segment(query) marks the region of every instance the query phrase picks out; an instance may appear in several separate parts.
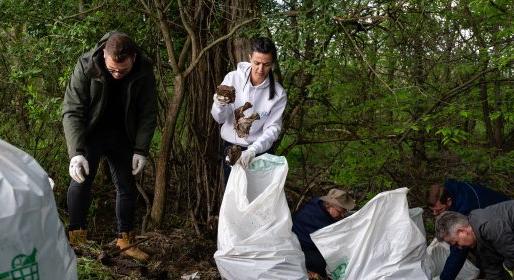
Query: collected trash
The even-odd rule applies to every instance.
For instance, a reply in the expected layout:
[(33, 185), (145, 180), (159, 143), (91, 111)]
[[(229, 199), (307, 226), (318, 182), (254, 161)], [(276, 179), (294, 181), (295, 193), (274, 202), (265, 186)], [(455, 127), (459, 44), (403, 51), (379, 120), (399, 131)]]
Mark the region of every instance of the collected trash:
[(231, 166), (235, 164), (240, 157), (242, 152), (241, 147), (238, 145), (231, 145), (225, 149), (225, 162)]
[(246, 102), (244, 105), (234, 110), (235, 121), (234, 125), (234, 129), (239, 138), (246, 138), (249, 134), (252, 123), (256, 120), (260, 119), (260, 117), (258, 113), (254, 113), (248, 117), (245, 117), (244, 112), (245, 111), (254, 106), (249, 102)]
[(193, 280), (200, 279), (200, 277), (199, 272), (194, 272), (194, 273), (187, 275), (183, 275), (182, 274), (181, 279), (186, 280)]
[(235, 99), (235, 93), (236, 95), (235, 88), (231, 86), (221, 85), (219, 85), (216, 92), (218, 96), (223, 98), (227, 103), (234, 103)]

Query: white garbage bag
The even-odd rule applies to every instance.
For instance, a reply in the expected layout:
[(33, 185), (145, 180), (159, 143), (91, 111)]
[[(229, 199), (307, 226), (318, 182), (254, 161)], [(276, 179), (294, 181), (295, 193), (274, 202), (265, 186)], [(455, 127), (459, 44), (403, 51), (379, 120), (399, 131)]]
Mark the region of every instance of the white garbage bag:
[(265, 154), (254, 159), (246, 171), (238, 164), (233, 166), (228, 180), (219, 215), (217, 250), (214, 256), (217, 266), (222, 278), (239, 280), (266, 279), (307, 279), (304, 256), (297, 238), (292, 231), (292, 220), (283, 189), (288, 170), (286, 158)]
[(76, 256), (68, 244), (63, 227), (59, 219), (53, 194), (47, 174), (31, 156), (0, 139), (0, 280), (37, 279), (45, 280), (66, 279), (77, 279)]
[(423, 214), (423, 210), (421, 207), (418, 207), (414, 208), (410, 208), (409, 211), (409, 215), (410, 217), (416, 225), (426, 239), (426, 232), (424, 226), (422, 214)]
[[(438, 279), (444, 267), (446, 261), (450, 253), (450, 246), (445, 242), (439, 242), (435, 237), (429, 246), (428, 245), (427, 252), (427, 262), (431, 269), (433, 279)], [(457, 276), (455, 280), (463, 280), (476, 279), (479, 275), (479, 269), (475, 266), (468, 260), (466, 260), (463, 267)]]
[(430, 279), (430, 273), (425, 266), (426, 242), (425, 237), (414, 221), (409, 216), (409, 211), (406, 196), (408, 189), (402, 188), (396, 190), (384, 192), (377, 195), (358, 211), (347, 218), (319, 230), (311, 234), (312, 239), (324, 257), (327, 263), (327, 270), (334, 280), (345, 279), (349, 280), (405, 279), (415, 280), (420, 279)]

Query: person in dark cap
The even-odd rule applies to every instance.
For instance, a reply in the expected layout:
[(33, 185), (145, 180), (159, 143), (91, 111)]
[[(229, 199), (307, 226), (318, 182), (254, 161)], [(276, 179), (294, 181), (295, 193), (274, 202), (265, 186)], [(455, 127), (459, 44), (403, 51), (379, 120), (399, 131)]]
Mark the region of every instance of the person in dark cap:
[(331, 189), (327, 195), (313, 198), (292, 216), (293, 224), (292, 231), (296, 234), (300, 242), (301, 248), (304, 253), (306, 262), (306, 267), (309, 273), (309, 277), (312, 278), (319, 276), (326, 277), (326, 263), (323, 257), (311, 239), (310, 234), (318, 230), (336, 222), (344, 218), (347, 213), (355, 207), (355, 201), (347, 192), (339, 189)]

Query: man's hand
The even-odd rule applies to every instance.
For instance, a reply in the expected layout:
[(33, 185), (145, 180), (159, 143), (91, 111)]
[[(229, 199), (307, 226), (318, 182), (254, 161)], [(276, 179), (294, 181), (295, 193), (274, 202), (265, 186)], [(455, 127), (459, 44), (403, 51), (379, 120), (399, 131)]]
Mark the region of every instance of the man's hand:
[(230, 100), (228, 97), (223, 96), (216, 94), (215, 93), (213, 97), (214, 103), (215, 103), (220, 106), (227, 106), (225, 105), (229, 104)]
[(135, 175), (136, 175), (141, 172), (141, 171), (144, 167), (146, 163), (146, 157), (138, 154), (134, 154), (133, 156), (132, 163), (132, 174)]
[(241, 155), (237, 163), (242, 164), (240, 165), (244, 168), (246, 168), (248, 167), (250, 162), (254, 159), (256, 154), (254, 150), (250, 148), (241, 153)]
[(72, 179), (79, 183), (83, 183), (85, 180), (85, 175), (89, 175), (89, 167), (87, 159), (82, 155), (77, 155), (72, 158), (70, 162), (69, 169), (69, 173)]

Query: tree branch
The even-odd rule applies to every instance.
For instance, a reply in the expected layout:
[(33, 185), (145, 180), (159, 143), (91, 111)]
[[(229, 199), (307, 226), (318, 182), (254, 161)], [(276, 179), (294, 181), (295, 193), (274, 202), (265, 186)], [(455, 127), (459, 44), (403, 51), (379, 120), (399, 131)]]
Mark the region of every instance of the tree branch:
[[(180, 17), (183, 25), (187, 32), (188, 33), (191, 45), (191, 58), (192, 62), (196, 58), (198, 49), (198, 43), (194, 32), (193, 29), (187, 20), (186, 17), (183, 5), (181, 0), (177, 0), (178, 5), (179, 7)], [(190, 46), (184, 45), (183, 48), (187, 48)]]
[[(417, 124), (423, 117), (433, 112), (444, 103), (451, 99), (460, 93), (465, 89), (471, 86), (474, 81), (479, 78), (483, 75), (489, 72), (493, 71), (497, 69), (496, 67), (492, 68), (488, 68), (476, 74), (470, 79), (464, 83), (455, 87), (449, 91), (430, 108), (421, 114), (412, 124)], [(406, 137), (411, 133), (411, 128), (405, 132), (399, 140), (397, 144), (401, 144)]]
[(100, 4), (102, 5), (97, 6), (79, 13), (64, 17), (60, 19), (62, 21), (74, 18), (79, 17), (92, 12), (101, 9), (104, 5), (105, 7), (105, 3)]
[(177, 63), (174, 52), (173, 45), (173, 41), (170, 35), (170, 31), (166, 21), (161, 10), (161, 5), (160, 0), (154, 0), (154, 3), (156, 7), (158, 22), (162, 35), (163, 35), (168, 57), (168, 63), (172, 68), (175, 73), (180, 73), (180, 69)]
[(211, 48), (222, 41), (226, 40), (227, 39), (232, 36), (235, 32), (236, 31), (243, 26), (250, 23), (251, 22), (258, 19), (259, 18), (253, 18), (246, 20), (237, 25), (232, 28), (230, 32), (223, 36), (210, 43), (209, 45), (202, 49), (194, 61), (192, 61), (188, 68), (184, 71), (184, 77), (188, 76), (194, 68), (205, 53), (206, 52)]

